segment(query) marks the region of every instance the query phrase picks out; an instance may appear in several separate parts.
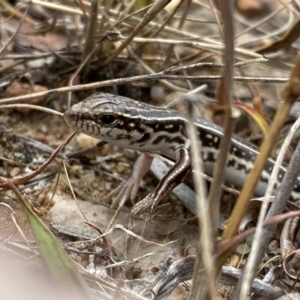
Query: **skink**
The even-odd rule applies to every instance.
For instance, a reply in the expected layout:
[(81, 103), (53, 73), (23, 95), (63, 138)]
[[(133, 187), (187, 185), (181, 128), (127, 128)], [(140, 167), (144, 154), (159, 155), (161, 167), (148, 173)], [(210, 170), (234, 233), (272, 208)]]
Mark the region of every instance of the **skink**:
[[(186, 126), (188, 119), (186, 115), (180, 112), (166, 108), (158, 107), (136, 101), (132, 99), (105, 93), (97, 93), (83, 101), (70, 107), (63, 115), (67, 125), (84, 133), (107, 142), (115, 144), (125, 148), (136, 150), (142, 152), (154, 152), (176, 161), (175, 164), (152, 192), (134, 206), (130, 216), (135, 217), (150, 208), (150, 212), (154, 211), (159, 201), (175, 187), (186, 179), (192, 170), (191, 161), (189, 153), (190, 142), (187, 133)], [(232, 138), (225, 171), (225, 181), (236, 186), (237, 188), (241, 188), (249, 172), (258, 153), (258, 149), (234, 135)], [(198, 135), (202, 145), (200, 150), (206, 174), (211, 175), (219, 152), (220, 140), (223, 134), (222, 128), (210, 122), (196, 118), (194, 123), (198, 130)], [(275, 162), (272, 158), (269, 158), (254, 192), (258, 196), (263, 196)], [(299, 206), (300, 200), (300, 178), (299, 176), (289, 200)], [(279, 186), (286, 171), (285, 166), (281, 166), (275, 189)]]

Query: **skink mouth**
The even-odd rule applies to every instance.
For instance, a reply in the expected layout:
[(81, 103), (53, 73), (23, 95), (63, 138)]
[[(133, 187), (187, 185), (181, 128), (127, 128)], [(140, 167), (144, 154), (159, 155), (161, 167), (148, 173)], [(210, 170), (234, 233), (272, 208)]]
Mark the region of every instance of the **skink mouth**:
[(69, 127), (73, 127), (76, 126), (78, 118), (78, 114), (71, 108), (67, 109), (64, 113), (64, 119), (66, 123)]

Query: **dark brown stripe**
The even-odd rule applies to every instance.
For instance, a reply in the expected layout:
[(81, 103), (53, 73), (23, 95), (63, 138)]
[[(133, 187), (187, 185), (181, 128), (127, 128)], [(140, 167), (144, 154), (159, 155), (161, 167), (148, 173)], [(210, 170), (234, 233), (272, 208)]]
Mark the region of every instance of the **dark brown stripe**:
[(162, 135), (160, 136), (159, 136), (155, 139), (154, 139), (152, 143), (154, 144), (152, 145), (155, 145), (160, 144), (164, 139), (165, 141), (165, 142), (170, 144), (171, 145), (173, 143), (181, 144), (185, 144), (185, 140), (179, 136), (172, 138), (171, 138), (167, 136)]

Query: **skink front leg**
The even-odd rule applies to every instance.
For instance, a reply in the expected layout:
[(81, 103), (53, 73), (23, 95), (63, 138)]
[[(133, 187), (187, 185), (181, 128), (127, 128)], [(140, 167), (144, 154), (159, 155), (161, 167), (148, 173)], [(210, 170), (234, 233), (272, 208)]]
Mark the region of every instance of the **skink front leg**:
[(122, 206), (126, 201), (130, 198), (133, 203), (140, 185), (141, 180), (148, 171), (151, 165), (153, 159), (154, 158), (144, 153), (142, 153), (138, 158), (135, 163), (132, 169), (131, 173), (125, 182), (121, 183), (116, 189), (109, 193), (105, 200), (111, 201), (113, 208)]
[(157, 206), (160, 200), (173, 189), (178, 185), (184, 181), (190, 174), (192, 170), (191, 162), (188, 149), (184, 146), (180, 146), (175, 150), (176, 154), (176, 162), (166, 175), (160, 182), (153, 192), (149, 194), (142, 200), (135, 204), (131, 211), (130, 216), (132, 218), (136, 218), (145, 211), (150, 208), (150, 213), (153, 213)]

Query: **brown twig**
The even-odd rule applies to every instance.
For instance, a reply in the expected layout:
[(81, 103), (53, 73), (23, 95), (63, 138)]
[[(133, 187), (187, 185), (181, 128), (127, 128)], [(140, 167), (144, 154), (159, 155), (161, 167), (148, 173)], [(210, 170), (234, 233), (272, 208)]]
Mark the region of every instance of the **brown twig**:
[(0, 180), (0, 187), (7, 187), (11, 184), (8, 182), (11, 182), (15, 186), (26, 183), (29, 180), (33, 178), (43, 171), (55, 158), (58, 154), (73, 137), (75, 135), (76, 131), (75, 131), (58, 147), (57, 148), (50, 156), (37, 170), (26, 175), (20, 178), (15, 179), (11, 180), (12, 179), (6, 179)]

